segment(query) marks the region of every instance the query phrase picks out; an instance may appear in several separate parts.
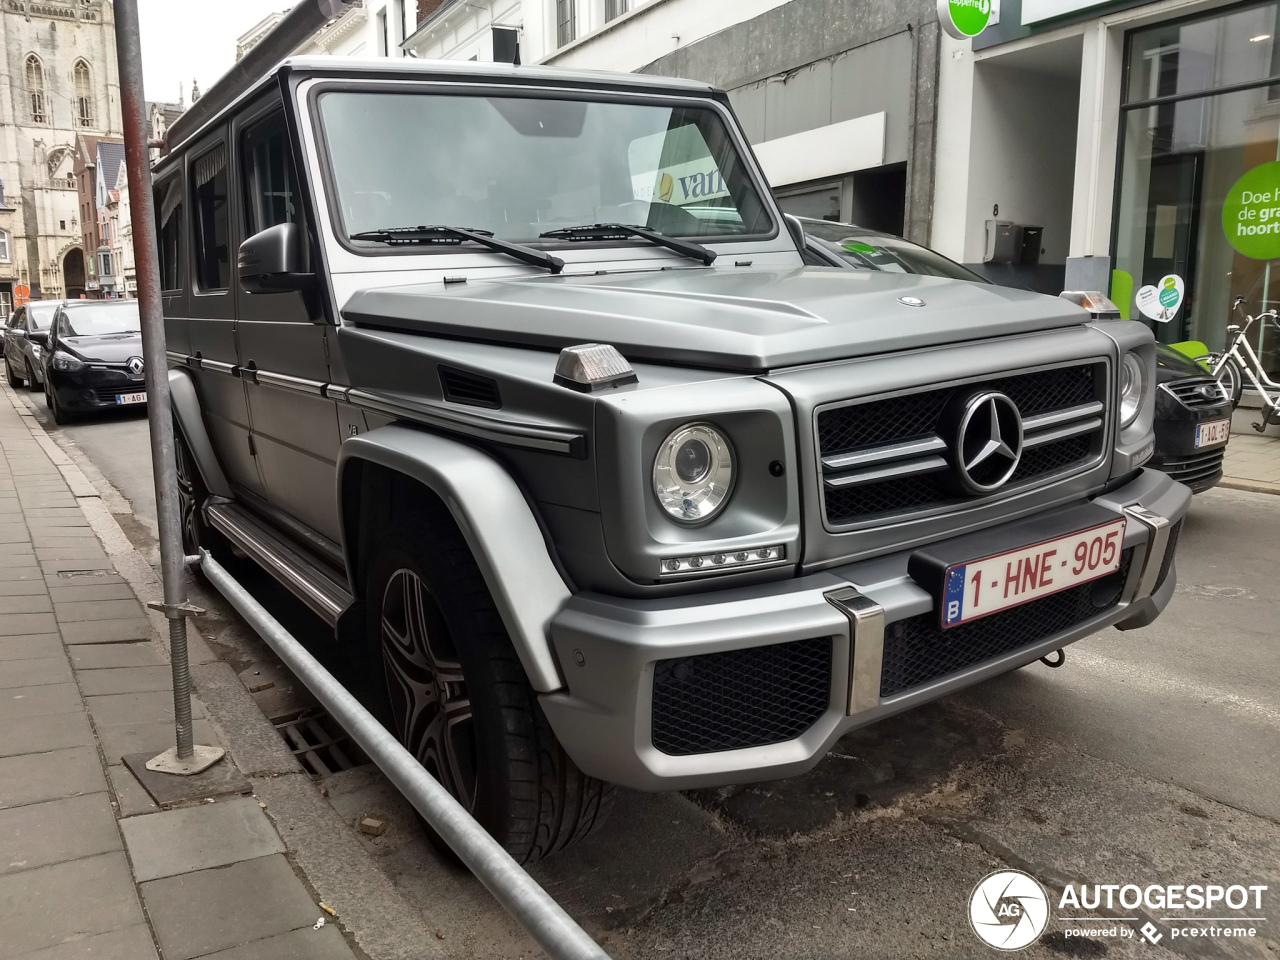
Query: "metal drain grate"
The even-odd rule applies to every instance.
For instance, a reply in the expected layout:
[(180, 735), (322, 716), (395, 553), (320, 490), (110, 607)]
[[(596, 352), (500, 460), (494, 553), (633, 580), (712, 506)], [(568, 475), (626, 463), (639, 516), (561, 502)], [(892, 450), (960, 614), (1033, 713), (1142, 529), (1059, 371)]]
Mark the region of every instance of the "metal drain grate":
[(310, 775), (323, 777), (367, 763), (368, 759), (335, 720), (322, 710), (309, 708), (274, 718), (272, 722), (302, 766)]

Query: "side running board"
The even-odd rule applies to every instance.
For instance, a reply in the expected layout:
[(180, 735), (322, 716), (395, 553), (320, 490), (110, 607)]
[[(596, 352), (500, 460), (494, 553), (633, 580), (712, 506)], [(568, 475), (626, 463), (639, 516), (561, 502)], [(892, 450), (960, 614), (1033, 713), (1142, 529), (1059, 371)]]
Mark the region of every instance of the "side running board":
[(340, 615), (354, 599), (345, 586), (339, 583), (314, 560), (307, 556), (252, 514), (234, 502), (214, 499), (204, 508), (210, 525), (229, 539), (233, 545), (246, 553), (291, 592), (331, 625), (336, 625)]

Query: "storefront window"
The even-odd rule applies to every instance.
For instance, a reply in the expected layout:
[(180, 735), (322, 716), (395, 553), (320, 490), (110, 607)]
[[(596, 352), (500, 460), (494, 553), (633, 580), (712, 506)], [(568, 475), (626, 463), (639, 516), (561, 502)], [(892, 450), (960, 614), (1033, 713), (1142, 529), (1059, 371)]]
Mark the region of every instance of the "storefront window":
[[(1280, 217), (1280, 43), (1280, 3), (1244, 7), (1218, 16), (1155, 26), (1130, 34), (1126, 103), (1122, 108), (1120, 182), (1115, 227), (1117, 283), (1112, 291), (1124, 293), (1132, 318), (1147, 320), (1161, 342), (1202, 341), (1213, 351), (1223, 348), (1234, 297), (1245, 296), (1249, 313), (1280, 306), (1280, 226), (1272, 236), (1265, 224)], [(1280, 337), (1257, 326), (1250, 332), (1269, 372), (1280, 373)], [(1241, 177), (1254, 170), (1264, 188), (1251, 190), (1248, 210), (1238, 205)], [(1180, 291), (1170, 297), (1176, 308), (1162, 312), (1157, 299), (1138, 295), (1147, 286)], [(1224, 208), (1229, 208), (1231, 224), (1224, 223)]]

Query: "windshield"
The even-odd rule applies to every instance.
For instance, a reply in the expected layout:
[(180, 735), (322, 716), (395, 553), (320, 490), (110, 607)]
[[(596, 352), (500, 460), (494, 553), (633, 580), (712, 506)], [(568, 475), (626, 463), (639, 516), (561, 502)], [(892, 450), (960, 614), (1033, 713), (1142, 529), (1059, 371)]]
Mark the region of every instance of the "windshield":
[(547, 244), (539, 235), (554, 229), (602, 222), (646, 226), (674, 237), (723, 237), (770, 233), (773, 224), (719, 115), (709, 108), (510, 97), (346, 91), (322, 94), (320, 112), (343, 230), (348, 235), (403, 226), (444, 225), (488, 231), (507, 241)]
[(29, 303), (27, 308), (28, 328), (32, 330), (42, 330), (47, 328), (57, 310), (57, 304), (38, 305), (34, 303)]
[(80, 306), (63, 311), (59, 318), (57, 336), (62, 337), (95, 336), (138, 332), (141, 328), (136, 300), (118, 305)]
[(865, 230), (852, 225), (819, 220), (804, 219), (803, 224), (806, 233), (855, 268), (877, 271), (927, 275), (987, 283), (985, 278), (927, 248), (894, 236)]

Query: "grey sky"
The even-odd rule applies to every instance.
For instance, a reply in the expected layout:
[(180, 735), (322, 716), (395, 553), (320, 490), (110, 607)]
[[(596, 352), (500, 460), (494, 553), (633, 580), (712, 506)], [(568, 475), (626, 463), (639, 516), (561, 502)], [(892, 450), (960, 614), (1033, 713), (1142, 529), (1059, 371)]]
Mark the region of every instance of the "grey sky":
[(188, 106), (192, 81), (195, 77), (204, 91), (235, 62), (235, 40), (269, 13), (290, 8), (295, 0), (217, 0), (216, 4), (196, 0), (139, 0), (139, 6), (145, 93), (148, 100), (177, 101), (180, 83)]

